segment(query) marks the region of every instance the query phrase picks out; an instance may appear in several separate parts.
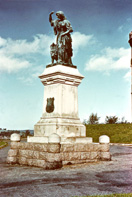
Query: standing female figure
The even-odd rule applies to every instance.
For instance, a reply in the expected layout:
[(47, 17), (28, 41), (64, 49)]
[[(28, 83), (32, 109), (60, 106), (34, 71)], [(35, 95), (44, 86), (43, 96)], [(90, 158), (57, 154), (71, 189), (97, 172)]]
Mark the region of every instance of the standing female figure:
[(56, 41), (57, 53), (57, 63), (64, 64), (72, 65), (72, 61), (71, 58), (73, 54), (72, 53), (72, 41), (70, 33), (73, 32), (72, 27), (69, 21), (67, 20), (62, 11), (57, 11), (59, 12), (56, 12), (57, 19), (55, 20), (52, 19), (52, 14), (55, 12), (51, 12), (49, 15), (49, 21), (51, 25), (54, 29), (54, 34), (57, 35)]

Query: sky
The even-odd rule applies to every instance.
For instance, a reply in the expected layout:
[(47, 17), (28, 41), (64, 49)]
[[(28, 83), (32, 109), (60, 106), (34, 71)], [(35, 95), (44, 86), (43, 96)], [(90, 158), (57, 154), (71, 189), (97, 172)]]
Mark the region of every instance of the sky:
[[(132, 30), (132, 11), (131, 13), (132, 4), (132, 0), (44, 0), (0, 0), (0, 128), (15, 129), (32, 129), (39, 120), (42, 115), (44, 87), (38, 77), (44, 70), (47, 64), (51, 63), (49, 48), (50, 44), (55, 40), (53, 29), (50, 25), (48, 18), (51, 11), (63, 11), (65, 15), (72, 25), (73, 31), (72, 35), (73, 55), (72, 61), (77, 67), (80, 73), (85, 76), (78, 88), (78, 94), (79, 116), (81, 120), (88, 119), (91, 113), (96, 113), (100, 118), (100, 123), (105, 123), (105, 116), (117, 116), (121, 119), (123, 116), (127, 121), (131, 121), (131, 93), (130, 66), (131, 50), (128, 42), (129, 34)], [(53, 19), (57, 18), (53, 14)]]

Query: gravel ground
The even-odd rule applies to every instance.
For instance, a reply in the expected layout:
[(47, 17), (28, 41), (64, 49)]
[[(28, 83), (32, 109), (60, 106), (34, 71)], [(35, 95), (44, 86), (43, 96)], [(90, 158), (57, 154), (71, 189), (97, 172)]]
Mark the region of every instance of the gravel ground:
[(59, 170), (54, 170), (44, 171), (43, 169), (39, 168), (23, 166), (13, 165), (6, 164), (6, 159), (9, 146), (2, 149), (0, 149), (0, 197), (29, 197), (27, 196), (35, 197), (63, 197), (78, 196), (97, 195), (101, 195), (115, 193), (132, 193), (132, 147), (122, 146), (118, 146), (112, 145), (110, 149), (112, 156), (112, 161), (93, 163), (89, 164), (77, 165), (65, 167)]

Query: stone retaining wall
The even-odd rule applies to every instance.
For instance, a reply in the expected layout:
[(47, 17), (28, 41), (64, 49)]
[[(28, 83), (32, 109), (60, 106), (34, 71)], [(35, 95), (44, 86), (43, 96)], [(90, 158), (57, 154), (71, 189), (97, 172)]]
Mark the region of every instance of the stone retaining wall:
[(54, 169), (61, 168), (63, 165), (74, 164), (86, 163), (93, 162), (101, 160), (110, 160), (111, 158), (109, 150), (109, 144), (107, 143), (102, 144), (86, 143), (67, 144), (53, 143), (47, 143), (43, 144), (26, 142), (11, 142), (11, 146), (9, 152), (8, 151), (7, 163), (12, 164), (16, 164), (32, 166), (41, 167), (45, 169)]

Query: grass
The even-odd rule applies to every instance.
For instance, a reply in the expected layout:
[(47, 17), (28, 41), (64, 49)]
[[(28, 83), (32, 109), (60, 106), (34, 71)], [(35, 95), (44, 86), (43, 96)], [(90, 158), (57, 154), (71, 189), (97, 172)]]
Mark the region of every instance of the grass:
[(109, 195), (104, 195), (92, 196), (93, 197), (132, 197), (132, 194), (113, 194)]
[[(103, 195), (96, 195), (90, 197), (131, 197), (132, 197), (132, 193), (128, 194), (117, 194)], [(90, 196), (79, 196), (82, 197), (88, 197)], [(72, 196), (75, 197), (80, 197), (78, 196)]]
[(110, 142), (113, 143), (127, 143), (132, 144), (132, 124), (130, 123), (126, 123), (128, 124), (102, 124), (90, 125), (86, 125), (86, 136), (88, 137), (92, 137), (94, 142), (98, 142), (99, 141), (99, 137), (102, 135), (106, 135), (110, 137)]
[(4, 141), (0, 141), (0, 149), (7, 146), (8, 144), (8, 143)]

